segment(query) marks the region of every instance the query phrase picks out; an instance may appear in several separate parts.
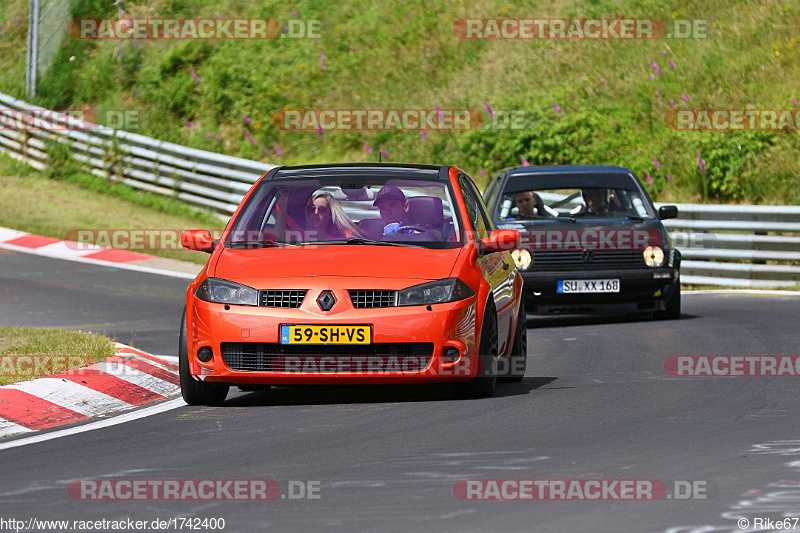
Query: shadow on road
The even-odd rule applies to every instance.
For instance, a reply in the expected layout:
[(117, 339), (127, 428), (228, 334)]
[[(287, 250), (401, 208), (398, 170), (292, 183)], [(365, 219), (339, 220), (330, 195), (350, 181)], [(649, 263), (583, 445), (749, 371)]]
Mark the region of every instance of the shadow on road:
[[(312, 386), (274, 387), (268, 391), (250, 392), (241, 392), (233, 386), (224, 407), (265, 406), (282, 406), (345, 404), (447, 401), (473, 401), (459, 399), (452, 384), (423, 384), (419, 385), (330, 386)], [(499, 383), (493, 398), (522, 395), (555, 381), (556, 377), (530, 377), (516, 383)], [(474, 401), (492, 401), (490, 399)]]
[(655, 320), (648, 314), (622, 315), (564, 315), (546, 316), (528, 315), (526, 323), (528, 329), (532, 329), (588, 325), (598, 325), (624, 323), (647, 322), (660, 323), (672, 325), (680, 324), (681, 321), (699, 318), (698, 316), (684, 313), (682, 313), (679, 320)]

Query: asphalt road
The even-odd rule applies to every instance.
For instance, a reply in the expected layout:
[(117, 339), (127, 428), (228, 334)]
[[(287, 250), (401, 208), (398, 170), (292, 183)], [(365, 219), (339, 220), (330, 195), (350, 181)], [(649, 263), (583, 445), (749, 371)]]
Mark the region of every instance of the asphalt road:
[[(534, 319), (529, 322), (529, 368), (523, 383), (501, 385), (493, 399), (454, 401), (445, 387), (327, 389), (278, 389), (265, 393), (231, 393), (223, 408), (184, 407), (112, 427), (0, 451), (0, 518), (94, 520), (194, 517), (226, 519), (226, 531), (613, 531), (740, 531), (736, 519), (800, 517), (800, 381), (796, 378), (675, 378), (664, 372), (664, 360), (671, 355), (798, 355), (799, 297), (700, 294), (684, 296), (684, 318), (676, 322), (606, 319)], [(0, 259), (0, 324), (66, 326), (117, 334), (121, 340), (158, 353), (173, 354), (185, 280), (6, 253)], [(274, 479), (286, 495), (289, 481), (319, 481), (319, 499), (248, 502), (73, 501), (65, 489), (72, 479), (97, 479)], [(642, 501), (460, 501), (452, 491), (458, 479), (586, 479), (662, 479), (671, 491), (674, 480), (696, 482), (705, 489), (705, 499)]]

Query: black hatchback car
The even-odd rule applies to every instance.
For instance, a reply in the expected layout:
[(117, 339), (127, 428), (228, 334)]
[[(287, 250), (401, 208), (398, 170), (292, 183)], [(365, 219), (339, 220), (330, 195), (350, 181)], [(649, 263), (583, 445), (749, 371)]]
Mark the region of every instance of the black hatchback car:
[(677, 206), (664, 206), (656, 210), (643, 186), (631, 170), (614, 166), (516, 166), (502, 170), (492, 177), (483, 196), (496, 227), (520, 230), (523, 245), (512, 253), (523, 275), (526, 310), (534, 314), (575, 314), (652, 312), (656, 318), (672, 319), (680, 317), (680, 252), (674, 248), (661, 220), (678, 216)]

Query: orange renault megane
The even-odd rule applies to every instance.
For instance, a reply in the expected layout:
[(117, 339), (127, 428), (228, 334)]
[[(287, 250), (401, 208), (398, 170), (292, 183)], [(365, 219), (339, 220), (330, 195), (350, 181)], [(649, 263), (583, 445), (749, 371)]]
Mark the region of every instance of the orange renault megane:
[(456, 387), (464, 397), (488, 397), (494, 392), (497, 377), (519, 381), (525, 374), (527, 344), (521, 278), (511, 252), (520, 246), (519, 231), (494, 229), (475, 184), (467, 174), (456, 167), (395, 164), (339, 164), (273, 168), (251, 188), (218, 241), (201, 229), (182, 233), (183, 246), (212, 254), (206, 266), (188, 288), (179, 341), (180, 379), (183, 397), (188, 404), (221, 405), (231, 385), (246, 390), (272, 385), (345, 384), (391, 384), (433, 382), (458, 382)]

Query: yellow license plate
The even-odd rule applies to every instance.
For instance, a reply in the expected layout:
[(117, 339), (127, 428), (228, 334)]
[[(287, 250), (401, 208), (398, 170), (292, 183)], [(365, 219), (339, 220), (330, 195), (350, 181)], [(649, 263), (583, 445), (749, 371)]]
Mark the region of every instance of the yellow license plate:
[(371, 344), (371, 325), (324, 325), (281, 325), (281, 344)]

